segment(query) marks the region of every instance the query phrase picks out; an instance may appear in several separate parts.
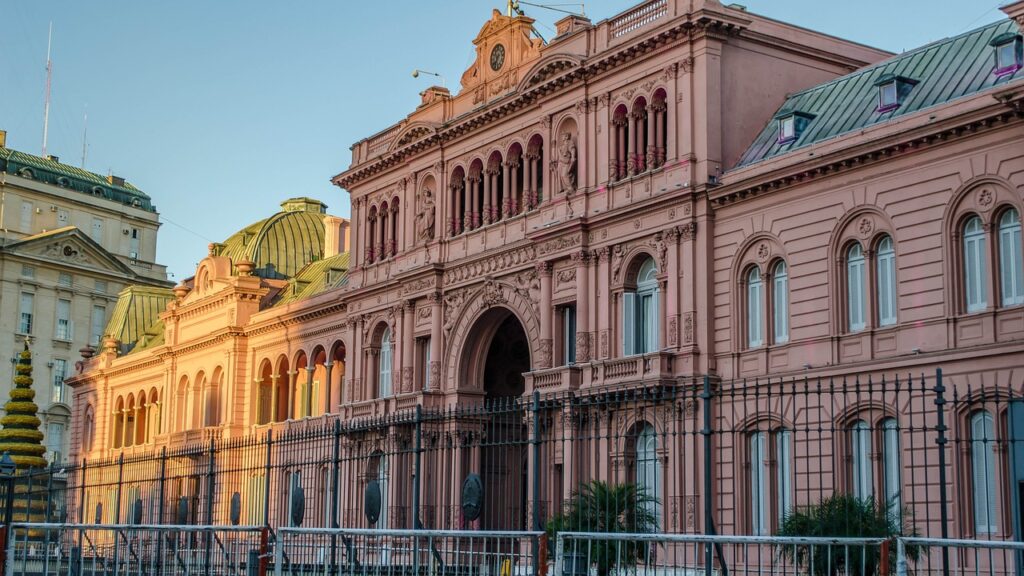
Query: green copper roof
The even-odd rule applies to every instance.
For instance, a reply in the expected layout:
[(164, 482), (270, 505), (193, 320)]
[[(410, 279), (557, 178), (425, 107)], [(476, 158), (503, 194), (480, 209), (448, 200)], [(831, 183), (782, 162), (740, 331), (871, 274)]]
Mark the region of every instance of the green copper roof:
[[(769, 122), (742, 156), (737, 167), (748, 165), (839, 136), (976, 93), (998, 85), (1003, 85), (1024, 77), (1024, 69), (1000, 76), (995, 76), (995, 50), (989, 43), (998, 36), (1020, 33), (1012, 20), (1003, 20), (960, 35), (935, 42), (790, 96), (775, 115), (776, 119), (792, 113), (814, 116), (795, 140), (785, 143), (778, 143), (778, 122), (774, 119)], [(898, 108), (882, 112), (878, 112), (878, 81), (886, 75), (916, 81)]]
[(346, 252), (311, 263), (304, 268), (290, 280), (289, 285), (281, 292), (274, 305), (282, 304), (308, 298), (327, 290), (343, 285), (347, 280), (350, 253)]
[(151, 212), (156, 212), (152, 203), (150, 197), (128, 182), (115, 179), (109, 179), (100, 175), (53, 160), (21, 152), (0, 146), (0, 171), (25, 177), (38, 181), (87, 194), (96, 197), (100, 197)]
[(160, 322), (159, 315), (165, 310), (168, 303), (175, 298), (171, 289), (139, 286), (128, 286), (120, 292), (105, 331), (105, 336), (112, 336), (122, 342), (122, 351), (129, 350)]
[(234, 262), (246, 259), (255, 262), (254, 274), (264, 278), (283, 279), (292, 277), (309, 264), (323, 258), (325, 226), (323, 222), (326, 206), (318, 201), (304, 198), (289, 199), (282, 204), (282, 211), (266, 219), (250, 225), (228, 238), (225, 242), (214, 247), (215, 254), (228, 257)]

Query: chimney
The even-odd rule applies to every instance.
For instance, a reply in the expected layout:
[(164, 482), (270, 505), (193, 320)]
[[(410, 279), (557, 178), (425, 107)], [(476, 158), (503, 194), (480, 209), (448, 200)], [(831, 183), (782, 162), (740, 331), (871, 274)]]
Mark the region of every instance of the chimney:
[(59, 163), (59, 157), (55, 155), (47, 155), (46, 158), (48, 160), (57, 163)]
[(1019, 28), (1024, 29), (1024, 0), (1017, 0), (1016, 2), (1012, 2), (1005, 5), (1000, 8), (1008, 17), (1016, 22)]
[(6, 146), (6, 138), (7, 132), (4, 130), (0, 130), (0, 148), (5, 148)]
[(578, 30), (588, 28), (592, 26), (591, 20), (583, 16), (573, 14), (556, 21), (556, 37), (560, 37), (567, 34), (570, 34)]
[(112, 174), (107, 177), (108, 183), (115, 186), (119, 186), (123, 187), (125, 184), (125, 178), (121, 177)]
[(324, 217), (325, 231), (325, 243), (324, 258), (329, 258), (348, 251), (349, 245), (349, 221), (340, 217), (327, 215)]

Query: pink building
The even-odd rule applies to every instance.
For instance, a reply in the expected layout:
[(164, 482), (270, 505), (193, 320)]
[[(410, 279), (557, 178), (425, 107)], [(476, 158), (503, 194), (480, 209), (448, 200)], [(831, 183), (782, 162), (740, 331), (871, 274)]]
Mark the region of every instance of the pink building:
[[(381, 489), (385, 512), (377, 526), (410, 526), (414, 509), (429, 527), (523, 528), (560, 507), (580, 483), (594, 479), (637, 483), (653, 494), (659, 530), (701, 532), (712, 519), (721, 532), (772, 533), (787, 510), (840, 490), (910, 506), (925, 532), (939, 533), (935, 494), (948, 490), (947, 522), (957, 536), (1009, 537), (1013, 532), (1008, 399), (1021, 394), (1024, 286), (1020, 215), (1024, 209), (1021, 42), (1024, 1), (1003, 8), (1011, 18), (897, 56), (706, 0), (651, 0), (598, 23), (567, 16), (547, 44), (532, 34), (530, 17), (493, 13), (473, 41), (478, 54), (456, 94), (435, 86), (422, 92), (422, 105), (398, 123), (353, 145), (352, 165), (333, 179), (352, 198), (351, 252), (340, 221), (318, 215), (263, 263), (248, 246), (268, 224), (246, 228), (201, 262), (195, 276), (161, 301), (160, 327), (116, 337), (69, 382), (75, 390), (75, 459), (105, 459), (92, 470), (101, 475), (123, 454), (144, 460), (157, 449), (185, 450), (201, 441), (245, 470), (202, 504), (205, 487), (183, 472), (171, 502), (190, 497), (214, 519), (223, 518), (229, 493), (240, 492), (252, 521), (282, 522), (296, 486), (302, 486), (319, 522), (361, 526), (362, 493), (371, 481)], [(480, 474), (489, 494), (478, 524), (462, 517), (456, 503), (467, 475)], [(937, 458), (936, 367), (944, 369), (949, 452)], [(140, 472), (139, 493), (156, 486), (149, 472)], [(283, 219), (320, 211), (309, 201)], [(420, 460), (409, 447), (413, 437), (426, 443)], [(280, 434), (278, 458), (265, 446)], [(701, 397), (705, 374), (714, 393)], [(714, 440), (701, 433), (707, 416)], [(198, 456), (182, 466), (201, 470)]]

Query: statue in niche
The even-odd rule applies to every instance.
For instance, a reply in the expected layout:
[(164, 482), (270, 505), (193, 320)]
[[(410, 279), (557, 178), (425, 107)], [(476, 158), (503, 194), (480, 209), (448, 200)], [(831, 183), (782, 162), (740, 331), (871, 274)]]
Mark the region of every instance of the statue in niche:
[(435, 215), (436, 211), (435, 205), (432, 196), (432, 192), (428, 189), (424, 189), (420, 199), (420, 207), (416, 215), (416, 225), (419, 239), (426, 243), (434, 238)]
[(561, 137), (558, 147), (558, 173), (562, 193), (570, 193), (575, 192), (577, 179), (576, 175), (577, 167), (577, 148), (572, 134), (566, 131)]

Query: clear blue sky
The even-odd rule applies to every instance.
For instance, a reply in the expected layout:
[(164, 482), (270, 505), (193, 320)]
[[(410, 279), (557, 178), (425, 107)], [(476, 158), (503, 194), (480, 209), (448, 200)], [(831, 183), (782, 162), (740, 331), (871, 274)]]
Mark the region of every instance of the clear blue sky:
[[(88, 170), (123, 176), (153, 197), (163, 220), (157, 256), (179, 280), (193, 274), (210, 241), (220, 241), (243, 226), (273, 213), (282, 199), (303, 195), (325, 200), (331, 213), (348, 217), (348, 195), (331, 185), (328, 179), (348, 166), (350, 144), (395, 122), (414, 108), (429, 80), (409, 75), (417, 67), (440, 72), (453, 88), (473, 57), (472, 40), (499, 0), (437, 0), (433, 2), (330, 0), (291, 2), (256, 0), (0, 0), (0, 128), (8, 131), (8, 146), (38, 155), (41, 145), (47, 25), (54, 22), (54, 73), (49, 152), (76, 166), (81, 161), (83, 117), (88, 110)], [(752, 12), (893, 51), (909, 49), (1004, 17), (990, 0), (740, 0)], [(586, 1), (586, 14), (596, 22), (636, 4), (630, 0)], [(550, 38), (558, 14), (526, 6), (527, 12), (540, 20), (540, 31)]]

